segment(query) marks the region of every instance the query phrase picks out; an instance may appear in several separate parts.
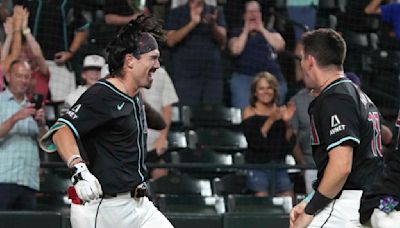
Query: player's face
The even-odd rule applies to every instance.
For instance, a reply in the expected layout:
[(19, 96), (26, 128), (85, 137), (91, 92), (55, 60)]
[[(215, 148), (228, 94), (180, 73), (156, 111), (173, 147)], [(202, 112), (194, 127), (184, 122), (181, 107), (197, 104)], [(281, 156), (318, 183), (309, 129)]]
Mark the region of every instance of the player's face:
[(138, 61), (137, 68), (136, 66), (135, 70), (138, 74), (137, 83), (139, 87), (150, 88), (153, 80), (153, 74), (159, 67), (160, 69), (160, 64), (159, 59), (160, 53), (158, 49), (156, 49), (152, 51), (141, 55)]
[(312, 73), (313, 64), (310, 55), (305, 56), (304, 54), (304, 50), (302, 48), (300, 52), (301, 61), (300, 63), (302, 71), (304, 76), (303, 80), (306, 87), (312, 89), (314, 89), (318, 87), (315, 79)]
[(262, 78), (264, 79), (260, 79), (258, 83), (257, 83), (255, 95), (257, 97), (257, 101), (258, 101), (265, 104), (269, 104), (274, 102), (275, 93), (273, 88), (271, 86), (266, 79)]

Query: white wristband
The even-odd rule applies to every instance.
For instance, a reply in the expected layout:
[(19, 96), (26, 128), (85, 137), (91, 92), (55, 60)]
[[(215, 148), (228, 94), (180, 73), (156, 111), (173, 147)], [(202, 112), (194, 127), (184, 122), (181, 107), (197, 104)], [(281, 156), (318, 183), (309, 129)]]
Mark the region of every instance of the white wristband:
[(72, 168), (72, 162), (77, 159), (81, 159), (82, 160), (81, 156), (79, 155), (73, 155), (68, 159), (67, 164), (68, 168)]

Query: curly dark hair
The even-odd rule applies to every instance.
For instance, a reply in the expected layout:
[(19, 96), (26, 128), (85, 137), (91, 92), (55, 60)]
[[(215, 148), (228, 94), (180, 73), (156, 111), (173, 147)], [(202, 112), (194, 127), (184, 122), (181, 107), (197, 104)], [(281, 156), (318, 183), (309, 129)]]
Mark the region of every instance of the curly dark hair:
[(141, 35), (143, 33), (149, 33), (155, 38), (158, 43), (162, 43), (165, 42), (165, 33), (160, 24), (154, 17), (141, 14), (137, 18), (130, 21), (130, 22), (120, 29), (117, 36), (109, 43), (106, 50), (108, 54), (108, 59), (109, 70), (111, 75), (121, 75), (122, 68), (124, 63), (124, 59), (126, 54), (133, 54), (137, 58), (139, 58), (138, 51)]

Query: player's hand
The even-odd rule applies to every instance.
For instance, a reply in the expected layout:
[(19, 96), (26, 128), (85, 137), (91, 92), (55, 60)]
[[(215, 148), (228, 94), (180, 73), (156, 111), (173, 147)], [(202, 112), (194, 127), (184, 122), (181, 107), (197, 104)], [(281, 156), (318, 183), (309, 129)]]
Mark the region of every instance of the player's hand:
[(309, 215), (305, 213), (304, 213), (300, 215), (299, 215), (294, 224), (293, 228), (307, 228), (312, 221), (314, 217), (313, 215)]
[(65, 63), (67, 61), (72, 57), (72, 53), (70, 52), (64, 51), (60, 51), (62, 52), (57, 52), (54, 57), (55, 57), (54, 60), (55, 61), (57, 65), (61, 65)]
[(100, 184), (97, 178), (93, 175), (90, 172), (85, 164), (86, 163), (78, 163), (74, 165), (75, 170), (76, 169), (74, 174), (71, 179), (74, 185), (77, 194), (80, 199), (84, 202), (88, 202), (92, 200), (97, 199), (102, 196), (102, 189)]
[(291, 209), (290, 214), (290, 228), (294, 228), (297, 220), (303, 213), (304, 215), (304, 210), (307, 204), (305, 202), (301, 202)]

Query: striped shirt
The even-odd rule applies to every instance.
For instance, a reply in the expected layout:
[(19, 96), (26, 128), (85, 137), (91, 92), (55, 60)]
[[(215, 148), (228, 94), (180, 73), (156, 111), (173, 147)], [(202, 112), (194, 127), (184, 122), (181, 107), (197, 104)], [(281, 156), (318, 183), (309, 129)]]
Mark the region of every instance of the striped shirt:
[[(37, 142), (39, 131), (37, 124), (33, 118), (31, 117), (17, 122), (5, 137), (0, 138), (0, 183), (12, 183), (28, 187), (39, 191), (39, 169), (40, 163)], [(27, 104), (27, 100), (26, 98), (20, 104), (15, 100), (13, 95), (7, 88), (5, 91), (0, 93), (0, 124), (5, 121)]]

